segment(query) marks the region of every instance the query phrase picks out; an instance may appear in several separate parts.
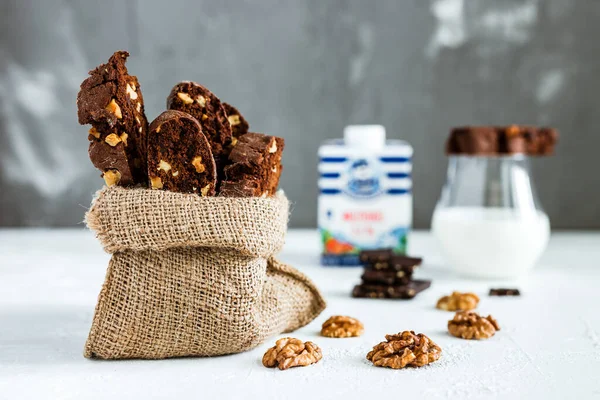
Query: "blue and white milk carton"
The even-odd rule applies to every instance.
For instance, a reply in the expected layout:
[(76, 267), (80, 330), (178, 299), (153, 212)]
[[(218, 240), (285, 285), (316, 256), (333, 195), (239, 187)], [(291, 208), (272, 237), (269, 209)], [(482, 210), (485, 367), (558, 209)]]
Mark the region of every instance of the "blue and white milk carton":
[(338, 139), (325, 142), (319, 149), (319, 176), (318, 225), (322, 238), (322, 265), (359, 265), (358, 254), (362, 249), (390, 248), (399, 253), (406, 253), (407, 237), (412, 225), (412, 160), (413, 149), (407, 142), (396, 140), (386, 140), (385, 128), (380, 125), (354, 125), (344, 128), (344, 139)]

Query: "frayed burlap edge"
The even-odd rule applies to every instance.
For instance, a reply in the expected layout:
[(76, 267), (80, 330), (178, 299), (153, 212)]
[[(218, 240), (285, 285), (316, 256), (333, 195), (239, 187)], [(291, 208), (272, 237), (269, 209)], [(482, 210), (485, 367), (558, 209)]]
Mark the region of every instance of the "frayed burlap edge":
[(202, 197), (197, 195), (139, 188), (113, 187), (100, 189), (95, 195), (85, 218), (86, 225), (96, 233), (97, 238), (107, 253), (131, 250), (163, 250), (180, 247), (206, 247), (235, 249), (242, 254), (267, 258), (276, 253), (282, 248), (289, 217), (289, 202), (281, 190), (273, 197), (263, 198)]

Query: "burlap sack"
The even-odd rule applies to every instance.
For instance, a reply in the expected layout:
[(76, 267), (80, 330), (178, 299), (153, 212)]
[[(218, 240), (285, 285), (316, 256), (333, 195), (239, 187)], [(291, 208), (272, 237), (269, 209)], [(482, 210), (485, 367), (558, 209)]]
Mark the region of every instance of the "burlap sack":
[(273, 258), (283, 245), (288, 219), (288, 201), (282, 193), (274, 198), (208, 198), (171, 192), (113, 187), (99, 191), (86, 217), (87, 226), (94, 231), (107, 252), (113, 253), (100, 295), (84, 355), (88, 357), (107, 359), (141, 358), (150, 359), (186, 356), (213, 356), (240, 352), (253, 348), (272, 335), (292, 331), (312, 321), (326, 306), (318, 290), (306, 276)]

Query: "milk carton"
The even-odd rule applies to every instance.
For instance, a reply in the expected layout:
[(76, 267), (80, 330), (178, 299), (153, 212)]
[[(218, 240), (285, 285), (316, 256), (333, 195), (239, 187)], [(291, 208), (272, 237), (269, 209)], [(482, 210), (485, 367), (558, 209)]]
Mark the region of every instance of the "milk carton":
[(412, 225), (412, 182), (411, 178), (413, 149), (407, 142), (396, 140), (385, 140), (385, 127), (378, 125), (357, 125), (345, 127), (344, 138), (328, 141), (319, 148), (319, 174), (318, 225), (322, 239), (322, 254), (321, 261), (323, 265), (359, 265), (358, 254), (363, 249), (392, 248), (399, 253), (406, 253), (407, 235)]

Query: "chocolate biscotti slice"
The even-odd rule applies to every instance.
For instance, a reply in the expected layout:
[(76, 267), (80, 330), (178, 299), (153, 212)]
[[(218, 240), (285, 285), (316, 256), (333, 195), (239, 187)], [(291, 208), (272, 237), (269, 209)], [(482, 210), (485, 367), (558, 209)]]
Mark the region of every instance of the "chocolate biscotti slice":
[(229, 164), (225, 169), (225, 174), (228, 182), (238, 182), (244, 180), (254, 180), (258, 185), (258, 190), (261, 196), (270, 196), (274, 195), (277, 189), (282, 168), (281, 161), (282, 153), (284, 146), (284, 140), (281, 138), (258, 133), (247, 133), (239, 138), (237, 143), (233, 148), (229, 156)]
[(214, 196), (216, 186), (216, 168), (209, 142), (202, 132), (201, 126), (197, 120), (188, 114), (174, 110), (168, 110), (159, 115), (150, 125), (148, 139), (148, 170), (149, 184), (152, 189), (162, 189), (175, 192), (190, 193), (197, 193), (203, 196)]
[[(105, 182), (127, 186), (140, 183), (145, 184), (147, 180), (146, 167), (146, 138), (148, 125), (144, 110), (144, 102), (137, 77), (129, 75), (125, 65), (129, 52), (119, 51), (113, 54), (108, 61), (89, 72), (89, 77), (83, 81), (77, 98), (78, 118), (80, 124), (92, 124), (88, 137), (91, 142), (89, 152), (92, 163), (105, 174), (110, 169), (112, 176)], [(115, 149), (104, 149), (107, 145)]]
[(493, 127), (489, 126), (467, 126), (463, 127), (456, 127), (452, 129), (449, 137), (446, 143), (446, 154), (452, 154), (483, 155), (493, 155), (499, 153), (499, 138), (497, 130)]
[(499, 142), (500, 152), (511, 154), (521, 153), (531, 155), (536, 155), (540, 156), (553, 154), (555, 145), (559, 136), (555, 129), (546, 127), (520, 126), (518, 125), (511, 125), (504, 127), (497, 127), (499, 138)]
[(257, 179), (250, 179), (242, 179), (235, 181), (222, 181), (220, 187), (219, 192), (220, 196), (227, 197), (260, 197), (262, 194), (261, 187)]
[(476, 126), (456, 127), (451, 130), (446, 145), (446, 153), (450, 155), (465, 155), (484, 156), (510, 154), (524, 154), (532, 156), (543, 156), (553, 154), (555, 145), (558, 139), (558, 133), (555, 129), (547, 127), (509, 125), (507, 126)]
[(90, 159), (95, 167), (102, 172), (102, 176), (107, 186), (119, 185), (122, 186), (131, 186), (136, 183), (132, 171), (128, 162), (128, 156), (126, 152), (125, 146), (122, 141), (114, 145), (108, 144), (107, 142), (99, 140), (92, 140), (89, 146), (88, 152)]
[(226, 114), (225, 109), (218, 97), (205, 87), (197, 83), (189, 81), (184, 81), (175, 85), (172, 90), (167, 99), (167, 108), (171, 110), (176, 110), (188, 113), (198, 120), (202, 128), (203, 132), (210, 144), (217, 168), (218, 177), (222, 180), (223, 174), (223, 170), (227, 162), (227, 156), (232, 138), (232, 130)]
[(249, 129), (249, 125), (246, 119), (242, 115), (236, 108), (229, 104), (224, 102), (223, 105), (227, 114), (227, 118), (231, 126), (232, 132), (232, 147), (237, 143), (238, 138), (247, 133)]

